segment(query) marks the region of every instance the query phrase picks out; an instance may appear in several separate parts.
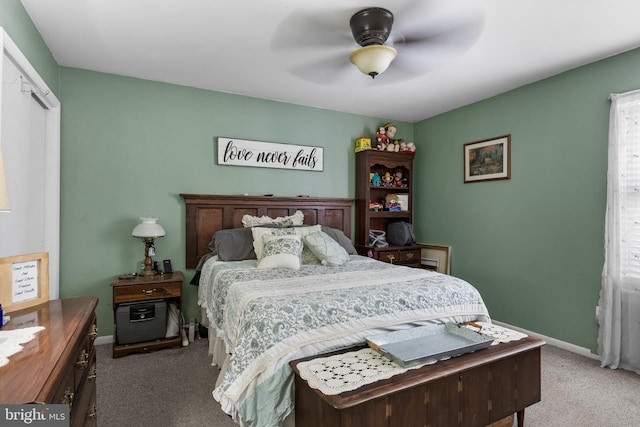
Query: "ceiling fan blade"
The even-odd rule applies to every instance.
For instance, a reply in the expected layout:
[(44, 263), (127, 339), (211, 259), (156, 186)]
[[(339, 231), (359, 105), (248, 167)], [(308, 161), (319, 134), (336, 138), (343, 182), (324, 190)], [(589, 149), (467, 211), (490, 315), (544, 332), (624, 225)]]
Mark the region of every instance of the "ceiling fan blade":
[(349, 27), (349, 19), (354, 10), (343, 8), (342, 9), (329, 11), (316, 9), (312, 10), (296, 11), (286, 16), (278, 26), (271, 41), (272, 50), (279, 51), (304, 50), (310, 49), (354, 48), (358, 47), (354, 40)]
[[(415, 77), (439, 66), (448, 60), (465, 52), (478, 40), (484, 27), (484, 13), (479, 8), (471, 8), (460, 11), (452, 7), (445, 7), (438, 10), (432, 10), (426, 13), (421, 11), (423, 19), (416, 19), (412, 17), (399, 24), (396, 31), (392, 33), (389, 44), (398, 50), (398, 59), (391, 65), (398, 69), (398, 74), (403, 74), (408, 78)], [(459, 5), (465, 2), (458, 1)]]
[[(397, 20), (397, 24), (391, 38), (393, 45), (408, 45), (424, 43), (433, 44), (437, 43), (449, 45), (454, 48), (458, 46), (465, 49), (471, 46), (479, 37), (484, 27), (484, 11), (475, 2), (469, 5), (469, 0), (451, 0), (446, 2), (437, 2), (438, 7), (431, 1), (420, 3), (412, 13)], [(425, 9), (425, 4), (432, 6)]]
[(402, 49), (406, 46), (412, 48), (418, 45), (428, 46), (431, 45), (440, 45), (447, 46), (452, 49), (465, 50), (473, 45), (480, 35), (484, 25), (484, 21), (476, 21), (458, 22), (447, 25), (439, 25), (430, 28), (426, 27), (419, 30), (408, 32), (397, 31), (393, 36), (392, 42), (397, 49)]
[(385, 71), (384, 76), (388, 75), (390, 80), (394, 83), (397, 82), (410, 80), (425, 74), (438, 66), (441, 61), (434, 56), (424, 55), (406, 55), (400, 56), (393, 62), (387, 71)]
[[(288, 69), (292, 74), (302, 79), (316, 83), (323, 84), (339, 84), (347, 82), (351, 80), (351, 75), (360, 75), (363, 77), (367, 77), (360, 73), (354, 65), (350, 63), (348, 55), (335, 55), (327, 56), (309, 61), (303, 64), (290, 67)], [(353, 81), (357, 84), (357, 79)]]

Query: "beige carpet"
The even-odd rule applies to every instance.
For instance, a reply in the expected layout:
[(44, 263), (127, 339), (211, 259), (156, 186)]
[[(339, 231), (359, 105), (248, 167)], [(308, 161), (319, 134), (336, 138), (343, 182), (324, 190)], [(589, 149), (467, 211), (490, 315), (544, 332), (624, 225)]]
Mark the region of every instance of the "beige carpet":
[[(133, 354), (117, 359), (111, 358), (111, 345), (97, 346), (98, 368), (98, 423), (99, 427), (132, 426), (184, 427), (193, 426), (232, 427), (236, 424), (220, 410), (211, 393), (218, 370), (210, 365), (206, 340), (198, 340), (183, 349), (166, 349), (147, 354)], [(640, 375), (626, 371), (615, 371), (600, 368), (597, 361), (546, 345), (542, 351), (542, 401), (528, 408), (525, 415), (525, 427), (627, 427), (640, 426)]]
[(232, 427), (237, 426), (228, 416), (221, 411), (219, 405), (213, 398), (211, 393), (219, 370), (211, 366), (211, 360), (207, 355), (207, 340), (197, 340), (186, 347), (178, 349), (164, 349), (151, 353), (131, 354), (120, 358), (112, 359), (112, 345), (97, 345), (97, 393), (98, 427), (165, 427), (175, 426), (186, 427)]

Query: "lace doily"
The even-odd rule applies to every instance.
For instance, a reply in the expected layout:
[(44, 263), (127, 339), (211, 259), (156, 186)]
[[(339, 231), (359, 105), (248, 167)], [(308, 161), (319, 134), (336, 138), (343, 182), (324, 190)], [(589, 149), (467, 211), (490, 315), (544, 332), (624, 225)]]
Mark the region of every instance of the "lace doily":
[(3, 366), (9, 363), (9, 357), (14, 354), (19, 352), (23, 349), (22, 344), (26, 343), (35, 338), (35, 334), (45, 328), (41, 326), (33, 327), (4, 331), (0, 329), (0, 366)]
[[(307, 381), (310, 387), (319, 390), (326, 395), (335, 395), (345, 392), (354, 390), (362, 386), (406, 372), (410, 369), (416, 369), (429, 364), (437, 363), (436, 360), (408, 368), (403, 368), (382, 354), (371, 348), (365, 348), (360, 350), (327, 357), (323, 357), (300, 363), (297, 366), (301, 378)], [(492, 345), (496, 345), (502, 342), (516, 341), (528, 336), (520, 332), (496, 325), (483, 322), (474, 322), (470, 324), (465, 324), (464, 327), (494, 338)]]
[(495, 339), (492, 344), (493, 345), (519, 340), (528, 336), (526, 334), (504, 327), (484, 322), (472, 322), (462, 325), (464, 327)]
[(299, 363), (297, 367), (301, 378), (307, 381), (310, 387), (317, 389), (326, 395), (334, 395), (354, 390), (362, 386), (400, 374), (408, 371), (376, 351), (370, 348), (365, 348), (360, 350), (312, 360)]

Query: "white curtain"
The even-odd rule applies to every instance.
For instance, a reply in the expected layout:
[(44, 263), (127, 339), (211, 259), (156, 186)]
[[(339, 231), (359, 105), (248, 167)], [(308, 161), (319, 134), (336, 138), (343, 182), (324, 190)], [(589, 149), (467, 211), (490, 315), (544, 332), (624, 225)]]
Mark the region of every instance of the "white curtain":
[(611, 102), (608, 153), (607, 204), (605, 227), (605, 263), (603, 269), (598, 318), (599, 326), (598, 349), (602, 367), (621, 368), (640, 373), (640, 90), (626, 93), (611, 95)]

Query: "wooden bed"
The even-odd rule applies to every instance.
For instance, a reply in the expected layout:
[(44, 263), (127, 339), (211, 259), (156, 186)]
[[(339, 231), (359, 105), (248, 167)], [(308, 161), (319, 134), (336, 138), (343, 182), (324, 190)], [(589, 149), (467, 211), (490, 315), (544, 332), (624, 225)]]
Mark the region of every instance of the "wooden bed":
[(284, 197), (261, 196), (220, 195), (180, 194), (186, 205), (186, 267), (192, 269), (196, 267), (200, 258), (209, 252), (208, 245), (214, 233), (218, 230), (243, 227), (241, 222), (243, 215), (279, 217), (291, 215), (297, 210), (304, 212), (304, 224), (318, 224), (342, 230), (348, 238), (351, 232), (351, 210), (354, 200), (347, 198)]
[[(425, 390), (434, 386), (432, 398), (447, 421), (441, 425), (453, 425), (448, 421), (474, 418), (478, 413), (482, 415), (473, 425), (485, 425), (498, 421), (491, 427), (513, 425), (513, 412), (518, 412), (518, 425), (522, 427), (524, 420), (524, 408), (540, 400), (540, 347), (543, 343), (538, 340), (528, 339), (516, 343), (504, 344), (499, 348), (453, 359), (447, 362), (424, 368), (389, 381), (385, 381), (363, 388), (363, 394), (357, 391), (344, 393), (337, 397), (352, 401), (357, 394), (359, 404), (350, 409), (351, 413), (365, 415), (370, 412), (367, 420), (376, 419), (374, 424), (352, 424), (357, 425), (394, 426), (386, 404), (378, 405), (401, 396), (402, 408), (393, 418), (400, 421), (403, 410), (421, 426), (427, 410), (434, 417), (434, 409), (425, 404)], [(293, 215), (297, 209), (304, 213), (304, 224), (318, 224), (341, 230), (350, 238), (352, 221), (351, 212), (354, 200), (346, 198), (322, 198), (181, 194), (186, 206), (186, 268), (195, 268), (200, 258), (209, 253), (208, 245), (216, 231), (223, 229), (241, 228), (243, 215), (279, 217)], [(330, 407), (318, 400), (320, 395), (316, 390), (310, 390), (296, 377), (296, 426), (325, 425), (326, 417), (334, 414), (336, 406)], [(387, 387), (387, 383), (393, 383), (405, 377), (410, 379), (411, 387)], [(379, 396), (368, 393), (382, 384), (386, 391)], [(465, 388), (466, 394), (460, 393), (463, 373), (469, 383)], [(358, 410), (372, 405), (384, 412)], [(308, 392), (303, 396), (297, 392), (304, 389)], [(444, 386), (448, 391), (440, 397)], [(488, 381), (484, 379), (493, 377), (494, 381)], [(405, 402), (412, 402), (405, 408)], [(432, 375), (433, 370), (439, 375)]]

